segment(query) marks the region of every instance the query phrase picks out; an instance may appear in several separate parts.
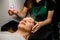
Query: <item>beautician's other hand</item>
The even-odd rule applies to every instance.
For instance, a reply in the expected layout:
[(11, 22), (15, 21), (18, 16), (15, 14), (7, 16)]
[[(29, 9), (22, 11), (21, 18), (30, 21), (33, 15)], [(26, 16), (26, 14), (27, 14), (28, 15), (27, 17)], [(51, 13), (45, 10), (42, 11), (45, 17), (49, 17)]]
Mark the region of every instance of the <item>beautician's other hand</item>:
[(18, 13), (18, 11), (14, 9), (9, 9), (8, 12), (9, 15), (11, 16)]
[(32, 33), (34, 33), (39, 29), (41, 28), (42, 22), (37, 22), (36, 24), (32, 29)]

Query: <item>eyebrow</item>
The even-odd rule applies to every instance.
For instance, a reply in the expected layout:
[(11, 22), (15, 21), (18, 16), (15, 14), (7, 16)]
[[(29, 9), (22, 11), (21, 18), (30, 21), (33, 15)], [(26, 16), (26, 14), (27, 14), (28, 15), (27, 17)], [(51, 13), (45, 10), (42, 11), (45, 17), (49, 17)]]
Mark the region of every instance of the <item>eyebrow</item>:
[[(31, 23), (34, 23), (35, 26), (36, 22), (35, 20), (34, 22)], [(33, 21), (31, 19), (28, 20)]]

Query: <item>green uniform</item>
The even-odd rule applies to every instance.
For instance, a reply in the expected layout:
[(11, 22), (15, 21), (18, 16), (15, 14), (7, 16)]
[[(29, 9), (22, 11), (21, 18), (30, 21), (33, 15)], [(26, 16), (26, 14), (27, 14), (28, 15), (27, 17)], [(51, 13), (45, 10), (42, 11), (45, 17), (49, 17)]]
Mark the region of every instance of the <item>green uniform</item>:
[[(36, 3), (36, 0), (32, 0), (33, 1), (33, 5), (32, 8), (29, 11), (30, 16), (33, 17), (35, 19), (35, 21), (41, 22), (40, 21), (43, 21), (47, 19), (48, 13), (49, 10), (54, 10), (54, 5), (53, 2), (51, 0), (45, 0), (38, 3)], [(38, 30), (37, 30), (38, 31), (31, 35), (30, 38), (31, 40), (40, 40), (39, 38), (40, 38), (45, 35), (46, 36), (47, 33), (44, 31), (46, 29), (47, 30), (53, 31), (53, 27), (52, 27), (51, 23), (49, 23), (49, 24), (45, 25)], [(27, 6), (27, 1), (26, 0), (24, 5), (25, 7), (29, 7)], [(53, 40), (50, 38), (52, 35), (49, 37), (50, 39), (47, 40)], [(32, 35), (34, 35), (32, 36)], [(46, 33), (46, 34), (45, 34)]]
[[(43, 20), (47, 19), (48, 14), (47, 11), (48, 13), (47, 8), (47, 2), (45, 0), (45, 4), (42, 6), (35, 6), (33, 5), (31, 10), (30, 11), (31, 15), (35, 20), (40, 22), (41, 21), (45, 21)], [(51, 30), (52, 28), (51, 24), (49, 24), (45, 26), (46, 28)]]

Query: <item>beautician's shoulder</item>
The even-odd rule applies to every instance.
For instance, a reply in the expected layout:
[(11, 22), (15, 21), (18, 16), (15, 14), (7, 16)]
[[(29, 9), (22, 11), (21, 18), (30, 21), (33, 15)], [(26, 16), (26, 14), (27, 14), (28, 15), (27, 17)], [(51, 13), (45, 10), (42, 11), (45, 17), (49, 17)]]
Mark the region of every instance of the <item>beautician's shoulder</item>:
[(51, 0), (47, 0), (47, 9), (50, 10), (54, 10), (55, 8), (55, 2)]

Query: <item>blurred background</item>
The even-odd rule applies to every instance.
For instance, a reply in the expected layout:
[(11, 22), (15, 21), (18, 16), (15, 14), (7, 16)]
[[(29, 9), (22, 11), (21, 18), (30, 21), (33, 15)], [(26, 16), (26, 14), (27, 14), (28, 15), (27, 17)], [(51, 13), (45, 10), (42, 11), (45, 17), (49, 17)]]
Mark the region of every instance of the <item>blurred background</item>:
[[(15, 23), (15, 22), (18, 22), (19, 20), (14, 20), (17, 19), (16, 16), (13, 16), (13, 17), (9, 16), (9, 14), (8, 14), (8, 9), (13, 5), (14, 8), (19, 11), (21, 11), (21, 9), (23, 8), (23, 5), (24, 5), (25, 0), (0, 0), (0, 31), (1, 31), (1, 28), (2, 26), (6, 26), (5, 24), (7, 24), (9, 26), (8, 24), (10, 23), (10, 25)], [(55, 30), (55, 34), (58, 35), (58, 37), (60, 39), (60, 20), (59, 19), (60, 19), (60, 11), (59, 10), (60, 10), (60, 6), (58, 5), (60, 3), (60, 1), (56, 0), (56, 9), (55, 9), (54, 17), (52, 22), (53, 22), (53, 27)], [(14, 21), (12, 21), (13, 19)], [(15, 26), (13, 25), (13, 26)], [(57, 31), (57, 30), (59, 30)], [(57, 38), (57, 36), (56, 37)], [(58, 9), (59, 9), (59, 10)], [(16, 25), (17, 26), (17, 25)], [(58, 39), (57, 40), (58, 40)]]
[(1, 31), (1, 26), (5, 24), (14, 19), (14, 17), (9, 16), (8, 11), (9, 8), (13, 5), (16, 10), (20, 11), (22, 8), (24, 4), (25, 0), (0, 0), (0, 29)]

